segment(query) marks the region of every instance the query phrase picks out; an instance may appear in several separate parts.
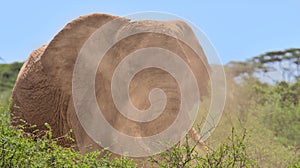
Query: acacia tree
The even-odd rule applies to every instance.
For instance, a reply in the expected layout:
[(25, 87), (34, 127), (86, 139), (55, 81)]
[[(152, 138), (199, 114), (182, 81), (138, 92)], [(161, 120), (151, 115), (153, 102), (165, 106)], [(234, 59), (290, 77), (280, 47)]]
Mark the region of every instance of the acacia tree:
[[(263, 74), (267, 76), (274, 81), (285, 81), (290, 82), (295, 80), (299, 78), (300, 76), (300, 48), (294, 48), (285, 50), (281, 51), (278, 51), (268, 52), (259, 56), (255, 57), (252, 59), (250, 61), (261, 72), (263, 72)], [(281, 79), (278, 79), (278, 77), (270, 76), (270, 72), (275, 72), (281, 74)]]
[(261, 55), (252, 58), (244, 62), (231, 62), (226, 65), (227, 70), (229, 71), (230, 76), (235, 78), (240, 77), (253, 77), (262, 76), (267, 78), (275, 83), (279, 81), (284, 81), (288, 82), (295, 81), (300, 77), (300, 48), (291, 48), (293, 49), (288, 49), (281, 51), (277, 51), (267, 52)]

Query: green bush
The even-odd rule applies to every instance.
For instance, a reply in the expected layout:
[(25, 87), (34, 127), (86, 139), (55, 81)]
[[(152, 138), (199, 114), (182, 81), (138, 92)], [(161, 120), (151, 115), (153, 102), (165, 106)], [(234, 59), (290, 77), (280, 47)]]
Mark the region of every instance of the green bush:
[(12, 89), (18, 74), (23, 64), (24, 63), (20, 63), (17, 62), (10, 64), (0, 64), (0, 92), (7, 91), (5, 90), (10, 90)]
[(207, 152), (203, 154), (201, 151), (197, 150), (197, 144), (190, 145), (188, 135), (183, 144), (179, 144), (173, 147), (165, 152), (161, 153), (158, 157), (154, 158), (150, 158), (150, 160), (155, 167), (175, 167), (179, 168), (186, 167), (209, 168), (211, 167), (215, 168), (232, 167), (257, 167), (255, 161), (249, 157), (247, 151), (248, 149), (246, 143), (246, 131), (245, 129), (242, 135), (243, 136), (239, 136), (233, 128), (232, 131), (232, 136), (228, 138), (227, 142), (220, 145), (216, 150), (209, 148)]
[(234, 126), (237, 130), (241, 126), (247, 129), (248, 135), (248, 140), (249, 156), (255, 160), (260, 167), (286, 167), (298, 162), (300, 157), (300, 152), (298, 144), (300, 142), (299, 138), (300, 132), (299, 111), (298, 113), (299, 105), (297, 102), (297, 95), (300, 95), (299, 88), (300, 82), (294, 83), (279, 83), (275, 85), (264, 83), (253, 77), (246, 76), (241, 80), (235, 80), (229, 77), (227, 79), (227, 97), (225, 111), (217, 129), (212, 136), (213, 140), (228, 136), (228, 132), (230, 132), (230, 127)]
[(300, 79), (298, 82), (292, 83), (281, 82), (276, 84), (275, 86), (263, 86), (265, 87), (256, 86), (256, 90), (259, 98), (255, 105), (260, 109), (261, 113), (263, 113), (262, 117), (262, 121), (267, 128), (271, 129), (278, 140), (279, 141), (286, 146), (295, 146), (300, 145), (300, 106), (299, 102), (300, 88)]
[(24, 63), (19, 63), (15, 62), (17, 63), (7, 64), (0, 64), (0, 105), (7, 105), (9, 102), (9, 98), (16, 79), (21, 68), (23, 64)]
[(35, 138), (33, 134), (26, 134), (20, 129), (16, 129), (10, 126), (9, 119), (9, 114), (7, 109), (1, 108), (0, 115), (0, 167), (81, 167), (136, 167), (136, 166), (131, 159), (123, 158), (118, 159), (118, 158), (111, 160), (109, 154), (105, 154), (103, 157), (99, 158), (100, 152), (92, 152), (86, 155), (83, 155), (77, 152), (70, 148), (64, 148), (58, 145), (57, 144), (55, 139), (51, 139), (51, 132), (47, 132), (47, 134), (41, 138)]

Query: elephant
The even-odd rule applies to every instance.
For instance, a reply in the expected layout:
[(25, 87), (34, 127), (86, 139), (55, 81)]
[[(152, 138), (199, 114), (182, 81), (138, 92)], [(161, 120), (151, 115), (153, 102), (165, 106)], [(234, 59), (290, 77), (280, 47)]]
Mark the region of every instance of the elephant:
[[(147, 109), (149, 106), (149, 101), (147, 95), (153, 87), (165, 88), (168, 99), (164, 112), (160, 117), (152, 122), (146, 123), (139, 123), (126, 118), (120, 114), (112, 102), (109, 83), (111, 79), (111, 71), (120, 62), (120, 58), (140, 48), (152, 46), (157, 47), (161, 47), (170, 50), (179, 55), (191, 68), (195, 73), (200, 75), (197, 79), (198, 88), (201, 93), (207, 93), (209, 82), (209, 67), (207, 59), (201, 46), (198, 42), (196, 36), (191, 32), (191, 28), (183, 21), (147, 21), (147, 20), (132, 22), (128, 19), (106, 14), (89, 14), (91, 15), (82, 16), (69, 23), (47, 44), (33, 51), (21, 69), (17, 78), (12, 94), (12, 102), (11, 111), (12, 125), (16, 126), (22, 124), (23, 120), (30, 124), (36, 125), (35, 129), (46, 130), (45, 123), (49, 124), (53, 132), (53, 138), (57, 138), (66, 134), (72, 129), (72, 136), (76, 142), (69, 142), (63, 146), (74, 145), (76, 149), (84, 153), (101, 148), (86, 132), (82, 126), (75, 111), (72, 89), (72, 80), (75, 64), (79, 54), (80, 50), (91, 35), (100, 27), (109, 22), (116, 19), (120, 19), (121, 24), (118, 32), (112, 36), (119, 36), (124, 32), (134, 29), (148, 30), (159, 29), (163, 29), (177, 36), (186, 36), (196, 42), (200, 56), (181, 41), (164, 35), (157, 35), (153, 33), (148, 33), (133, 35), (119, 42), (110, 49), (103, 59), (98, 68), (95, 81), (96, 85), (95, 92), (98, 101), (105, 105), (102, 109), (104, 115), (109, 123), (122, 132), (129, 135), (136, 136), (151, 136), (167, 128), (176, 117), (176, 112), (180, 107), (180, 92), (175, 80), (162, 70), (154, 68), (149, 68), (142, 73), (138, 73), (131, 83), (130, 93), (130, 97), (134, 105), (140, 109)], [(190, 130), (193, 137), (200, 138), (194, 130)], [(86, 146), (93, 146), (88, 150)]]

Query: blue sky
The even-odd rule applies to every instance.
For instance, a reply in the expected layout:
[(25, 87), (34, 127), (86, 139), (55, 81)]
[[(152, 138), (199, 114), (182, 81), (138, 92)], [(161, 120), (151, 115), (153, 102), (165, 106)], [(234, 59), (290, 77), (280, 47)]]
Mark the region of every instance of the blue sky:
[(24, 1), (11, 0), (0, 2), (0, 57), (4, 58), (6, 62), (20, 61), (24, 61), (33, 50), (44, 44), (48, 43), (59, 30), (68, 22), (82, 15), (93, 13), (106, 13), (123, 16), (132, 13), (146, 11), (156, 11), (172, 13), (182, 17), (192, 22), (203, 30), (215, 47), (223, 63), (231, 61), (242, 61), (268, 51), (300, 47), (300, 0), (294, 0), (277, 1), (271, 0), (254, 0), (250, 1), (234, 0), (219, 1), (189, 0), (162, 0), (140, 1), (135, 0), (111, 1), (97, 0), (81, 1), (77, 0), (71, 1), (60, 1), (56, 0), (48, 1), (36, 1), (32, 0)]

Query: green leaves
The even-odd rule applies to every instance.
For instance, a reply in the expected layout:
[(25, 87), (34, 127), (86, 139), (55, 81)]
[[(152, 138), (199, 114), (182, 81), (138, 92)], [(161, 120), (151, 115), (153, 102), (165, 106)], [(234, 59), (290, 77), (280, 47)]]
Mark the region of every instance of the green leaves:
[(26, 135), (23, 133), (21, 129), (14, 129), (11, 125), (10, 127), (9, 115), (7, 115), (9, 112), (8, 108), (0, 108), (0, 167), (79, 167), (136, 167), (136, 166), (131, 159), (123, 158), (110, 160), (110, 155), (107, 154), (100, 158), (98, 157), (106, 151), (98, 152), (93, 152), (86, 155), (83, 155), (69, 148), (64, 148), (58, 145), (55, 139), (51, 139), (52, 137), (51, 128), (48, 123), (44, 125), (48, 128), (48, 130), (45, 135), (41, 138), (34, 139), (34, 136)]
[(260, 110), (263, 115), (262, 120), (265, 126), (273, 131), (278, 141), (279, 141), (286, 146), (294, 146), (299, 145), (300, 140), (300, 136), (299, 132), (300, 128), (300, 106), (299, 101), (300, 89), (300, 80), (295, 81), (294, 83), (280, 82), (272, 86), (263, 86), (256, 85), (257, 99), (256, 105)]
[(158, 157), (153, 158), (155, 157), (149, 158), (154, 167), (175, 167), (179, 168), (184, 167), (191, 167), (204, 168), (211, 167), (215, 168), (232, 167), (257, 167), (254, 160), (249, 157), (247, 152), (248, 148), (246, 144), (246, 131), (245, 129), (241, 136), (237, 134), (237, 132), (232, 128), (232, 134), (225, 143), (221, 144), (216, 150), (209, 148), (209, 153), (204, 153), (198, 150), (193, 150), (196, 144), (190, 144), (188, 136), (185, 141), (178, 144), (172, 148), (165, 152), (161, 153)]
[(11, 89), (13, 86), (19, 72), (23, 64), (24, 63), (13, 63), (11, 64), (0, 64), (0, 92), (2, 92), (6, 90), (11, 90)]
[(0, 103), (1, 105), (10, 103), (8, 98), (11, 96), (11, 91), (13, 87), (19, 71), (21, 68), (23, 64), (24, 63), (13, 63), (11, 64), (0, 64)]

